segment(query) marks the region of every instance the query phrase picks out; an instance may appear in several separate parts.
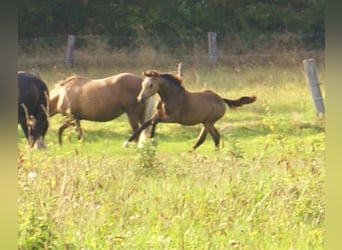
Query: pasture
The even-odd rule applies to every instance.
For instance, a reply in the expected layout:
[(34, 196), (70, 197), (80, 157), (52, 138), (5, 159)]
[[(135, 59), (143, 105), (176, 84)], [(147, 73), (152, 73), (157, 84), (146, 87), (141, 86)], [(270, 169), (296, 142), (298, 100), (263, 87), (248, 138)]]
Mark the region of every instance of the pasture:
[[(64, 118), (58, 114), (50, 119), (50, 127), (45, 138), (49, 150), (41, 151), (27, 149), (24, 134), (18, 126), (18, 190), (18, 245), (20, 249), (323, 249), (325, 226), (325, 209), (324, 190), (325, 168), (324, 160), (325, 144), (324, 120), (316, 117), (313, 103), (304, 74), (302, 64), (298, 63), (291, 66), (283, 67), (272, 65), (240, 67), (184, 68), (184, 85), (189, 90), (212, 89), (225, 98), (237, 98), (244, 95), (256, 95), (258, 99), (255, 103), (233, 110), (227, 109), (225, 116), (217, 122), (216, 126), (221, 135), (220, 150), (215, 151), (211, 136), (193, 153), (188, 152), (195, 141), (201, 125), (186, 127), (175, 124), (158, 124), (154, 143), (148, 143), (141, 150), (133, 144), (123, 149), (122, 144), (132, 134), (126, 115), (105, 123), (81, 121), (84, 137), (80, 142), (72, 128), (64, 131), (62, 147), (58, 145), (57, 130)], [(40, 73), (43, 80), (52, 88), (53, 84), (74, 72), (92, 78), (99, 78), (123, 72), (140, 73), (148, 68), (80, 68), (71, 70), (42, 69)], [(324, 68), (318, 67), (318, 79), (325, 83)], [(171, 71), (176, 67), (157, 69), (163, 71)], [(324, 95), (324, 84), (320, 87)]]

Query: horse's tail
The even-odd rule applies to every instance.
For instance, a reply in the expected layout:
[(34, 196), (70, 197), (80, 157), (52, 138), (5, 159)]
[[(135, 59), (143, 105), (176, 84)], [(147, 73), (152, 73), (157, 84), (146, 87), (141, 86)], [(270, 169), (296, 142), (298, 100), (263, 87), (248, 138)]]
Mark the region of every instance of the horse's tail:
[(55, 92), (54, 94), (54, 90), (53, 89), (50, 93), (49, 100), (49, 116), (51, 117), (58, 113), (57, 107), (59, 99), (59, 94), (58, 96)]
[(65, 115), (67, 114), (67, 110), (70, 109), (70, 102), (68, 96), (68, 94), (65, 88), (66, 87), (60, 87), (58, 86), (56, 87), (50, 91), (49, 102), (49, 113), (50, 117), (54, 116), (55, 114), (60, 113), (63, 115)]
[[(156, 109), (156, 105), (158, 96), (156, 95), (154, 95), (146, 99), (145, 106), (145, 111), (144, 122), (151, 119), (154, 114)], [(143, 130), (139, 137), (138, 146), (138, 147), (142, 147), (145, 140), (150, 137), (151, 126), (149, 126), (149, 127)]]
[(224, 101), (230, 108), (235, 109), (245, 104), (249, 104), (255, 102), (256, 98), (256, 96), (244, 96), (238, 99), (232, 100), (224, 98), (223, 99)]

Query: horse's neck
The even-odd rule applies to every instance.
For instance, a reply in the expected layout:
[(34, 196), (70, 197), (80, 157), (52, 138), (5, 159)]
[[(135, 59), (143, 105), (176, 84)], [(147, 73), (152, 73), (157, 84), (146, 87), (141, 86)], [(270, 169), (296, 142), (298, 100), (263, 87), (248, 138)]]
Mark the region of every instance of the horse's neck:
[(183, 89), (171, 83), (163, 82), (163, 83), (159, 85), (159, 89), (158, 93), (163, 101), (163, 102), (167, 102), (170, 100), (172, 100), (180, 98), (184, 98), (186, 92), (185, 89)]

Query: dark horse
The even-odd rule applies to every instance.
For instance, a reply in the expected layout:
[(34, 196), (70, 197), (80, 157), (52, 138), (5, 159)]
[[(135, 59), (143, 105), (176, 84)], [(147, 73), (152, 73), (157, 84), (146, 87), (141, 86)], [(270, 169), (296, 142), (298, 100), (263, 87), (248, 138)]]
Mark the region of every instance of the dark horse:
[[(79, 139), (81, 139), (83, 134), (80, 124), (80, 120), (85, 120), (101, 122), (111, 121), (126, 112), (133, 132), (141, 126), (146, 118), (150, 118), (153, 114), (154, 102), (153, 98), (145, 104), (139, 103), (136, 98), (140, 91), (143, 78), (134, 74), (128, 73), (121, 73), (116, 75), (100, 79), (90, 79), (80, 76), (71, 76), (64, 80), (56, 84), (54, 88), (50, 91), (50, 117), (58, 113), (69, 118), (60, 126), (58, 133), (59, 144), (62, 144), (62, 134), (64, 130), (70, 126), (75, 126)], [(139, 138), (139, 146), (142, 143), (143, 137)]]
[(49, 92), (47, 86), (43, 80), (36, 76), (30, 73), (26, 72), (18, 71), (18, 122), (21, 126), (24, 132), (26, 138), (30, 147), (45, 148), (44, 137), (48, 129), (48, 104)]
[(256, 100), (256, 96), (244, 96), (238, 99), (234, 100), (223, 98), (212, 91), (208, 90), (200, 92), (189, 92), (183, 87), (181, 79), (171, 74), (163, 73), (159, 73), (156, 71), (146, 71), (142, 73), (145, 77), (142, 83), (142, 88), (137, 98), (139, 102), (143, 102), (152, 96), (158, 93), (161, 99), (156, 112), (152, 119), (147, 121), (137, 130), (133, 134), (124, 145), (125, 146), (139, 135), (142, 130), (152, 125), (151, 134), (150, 138), (154, 138), (155, 127), (159, 122), (170, 123), (178, 123), (184, 125), (194, 125), (202, 123), (203, 127), (197, 140), (192, 149), (194, 150), (203, 143), (208, 132), (212, 137), (217, 149), (219, 145), (220, 136), (213, 124), (220, 119), (225, 113), (226, 109), (225, 104), (234, 109), (242, 105), (252, 103)]

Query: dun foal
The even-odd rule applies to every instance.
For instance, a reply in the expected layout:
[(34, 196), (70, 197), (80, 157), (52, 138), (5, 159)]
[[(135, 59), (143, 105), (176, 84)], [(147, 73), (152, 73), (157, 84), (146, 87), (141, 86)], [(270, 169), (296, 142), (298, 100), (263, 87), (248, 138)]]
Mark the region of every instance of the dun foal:
[(242, 105), (252, 103), (256, 100), (256, 96), (244, 96), (236, 100), (232, 100), (220, 97), (219, 95), (209, 90), (198, 92), (188, 92), (182, 85), (182, 81), (176, 76), (166, 73), (158, 73), (157, 71), (150, 70), (142, 73), (145, 77), (142, 83), (142, 88), (137, 98), (138, 102), (144, 103), (150, 97), (158, 93), (161, 99), (160, 103), (158, 104), (157, 111), (152, 118), (144, 123), (140, 128), (136, 130), (130, 138), (125, 142), (124, 146), (138, 137), (141, 132), (147, 127), (152, 126), (150, 138), (154, 138), (155, 128), (159, 122), (168, 123), (178, 123), (182, 125), (196, 125), (202, 122), (203, 126), (196, 142), (191, 149), (194, 150), (204, 142), (208, 133), (212, 136), (217, 150), (219, 146), (220, 136), (217, 130), (214, 126), (215, 122), (222, 118), (226, 110), (225, 104), (233, 109)]

